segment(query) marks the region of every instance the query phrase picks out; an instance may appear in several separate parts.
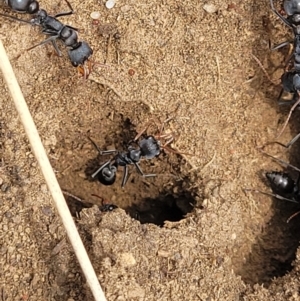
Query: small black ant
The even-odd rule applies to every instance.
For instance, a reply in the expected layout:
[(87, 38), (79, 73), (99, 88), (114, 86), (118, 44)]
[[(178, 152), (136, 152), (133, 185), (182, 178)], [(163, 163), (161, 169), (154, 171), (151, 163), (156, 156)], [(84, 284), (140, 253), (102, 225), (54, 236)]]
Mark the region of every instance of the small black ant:
[(95, 196), (101, 199), (101, 201), (102, 205), (98, 207), (101, 212), (110, 212), (116, 209), (117, 207), (118, 209), (118, 206), (110, 203), (107, 202), (109, 201), (103, 200), (105, 199), (95, 194), (92, 194), (92, 196)]
[[(62, 189), (62, 193), (72, 198), (73, 200), (72, 202), (68, 201), (67, 200), (67, 204), (69, 208), (72, 215), (78, 219), (80, 219), (80, 212), (85, 208), (91, 208), (94, 204), (90, 202), (88, 202)], [(98, 207), (101, 212), (108, 212), (112, 211), (117, 208), (119, 207), (115, 205), (110, 203), (109, 203), (103, 199), (103, 198), (95, 194), (90, 195), (95, 196), (101, 199), (101, 203), (102, 205)]]

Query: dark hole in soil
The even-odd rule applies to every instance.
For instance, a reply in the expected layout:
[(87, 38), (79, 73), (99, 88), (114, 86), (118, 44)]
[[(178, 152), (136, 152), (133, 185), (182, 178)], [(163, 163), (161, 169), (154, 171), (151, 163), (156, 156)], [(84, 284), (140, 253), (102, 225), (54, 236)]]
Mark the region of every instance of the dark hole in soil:
[[(293, 268), (293, 262), (296, 258), (296, 254), (300, 239), (300, 215), (296, 216), (287, 223), (287, 219), (300, 210), (300, 203), (298, 204), (280, 200), (273, 198), (273, 205), (271, 209), (274, 213), (272, 218), (262, 231), (262, 233), (252, 245), (252, 249), (241, 269), (238, 273), (246, 283), (253, 285), (257, 283), (268, 286), (274, 277), (281, 277), (290, 272)], [(289, 149), (289, 163), (299, 168), (300, 164), (300, 158), (299, 154), (300, 148), (300, 139)], [(295, 113), (289, 124), (293, 133), (299, 133), (299, 113)], [(296, 181), (299, 175), (298, 172), (291, 168), (286, 169), (282, 168)], [(280, 170), (280, 167), (276, 168), (276, 164), (274, 164), (274, 170)], [(282, 146), (282, 153), (287, 150)], [(270, 191), (270, 188), (266, 188), (266, 191)]]
[(300, 217), (296, 217), (288, 223), (285, 222), (291, 215), (300, 209), (300, 207), (296, 204), (284, 202), (273, 198), (273, 205), (271, 210), (275, 213), (272, 218), (262, 231), (262, 233), (252, 245), (252, 250), (248, 255), (241, 269), (238, 273), (246, 283), (253, 285), (257, 283), (267, 286), (269, 285), (274, 277), (282, 277), (293, 269), (292, 263), (295, 259), (300, 237), (299, 225), (300, 221)]
[(178, 195), (172, 195), (167, 193), (162, 194), (155, 198), (146, 198), (142, 200), (138, 203), (124, 208), (127, 213), (132, 217), (138, 220), (142, 223), (153, 223), (162, 227), (165, 221), (170, 221), (174, 222), (183, 219), (185, 215), (193, 210), (195, 204), (195, 200), (193, 198), (190, 193), (182, 193)]
[[(123, 174), (123, 169), (121, 166), (117, 173), (117, 178), (115, 183), (110, 186), (106, 186), (97, 181), (97, 185), (101, 191), (101, 196), (105, 195), (105, 202), (113, 204), (123, 209), (132, 217), (138, 220), (142, 223), (153, 223), (162, 227), (165, 221), (178, 221), (184, 218), (186, 214), (192, 211), (196, 202), (191, 192), (185, 189), (188, 183), (188, 179), (183, 180), (180, 176), (179, 166), (183, 160), (177, 155), (172, 155), (172, 160), (166, 155), (161, 155), (161, 157), (153, 159), (157, 163), (147, 162), (141, 162), (141, 168), (146, 171), (156, 172), (157, 176), (152, 178), (144, 178), (138, 174), (134, 166), (129, 166), (129, 170), (130, 174), (129, 179), (124, 188), (121, 188), (121, 181)], [(95, 166), (95, 160), (90, 160), (91, 166)], [(88, 171), (87, 176), (90, 180), (90, 168), (87, 168)], [(97, 204), (102, 205), (97, 200), (96, 201)]]

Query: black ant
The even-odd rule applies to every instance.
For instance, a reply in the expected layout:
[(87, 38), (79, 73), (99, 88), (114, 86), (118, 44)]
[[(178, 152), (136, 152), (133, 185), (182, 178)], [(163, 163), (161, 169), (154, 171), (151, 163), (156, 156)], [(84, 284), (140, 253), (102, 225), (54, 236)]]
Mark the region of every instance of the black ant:
[[(124, 187), (128, 179), (128, 165), (134, 165), (139, 173), (144, 177), (153, 177), (157, 174), (144, 174), (141, 169), (139, 165), (139, 161), (143, 158), (147, 159), (151, 159), (160, 154), (160, 147), (157, 140), (152, 136), (146, 138), (139, 141), (135, 140), (129, 144), (127, 151), (109, 150), (104, 151), (100, 150), (96, 143), (89, 137), (90, 140), (95, 147), (98, 151), (100, 155), (115, 154), (113, 158), (106, 162), (102, 165), (92, 174), (92, 179), (97, 177), (100, 182), (105, 185), (111, 185), (115, 182), (116, 178), (116, 174), (118, 166), (124, 167), (123, 177), (121, 186)], [(136, 147), (132, 146), (136, 143)]]
[[(295, 109), (300, 103), (299, 90), (300, 92), (300, 0), (285, 0), (283, 4), (284, 9), (288, 17), (286, 18), (279, 13), (275, 8), (273, 0), (270, 0), (271, 9), (283, 22), (293, 30), (294, 36), (293, 45), (294, 50), (292, 54), (287, 61), (289, 62), (294, 59), (293, 70), (284, 72), (284, 73), (281, 77), (282, 89), (278, 98), (279, 102), (280, 101), (284, 90), (285, 91), (293, 94), (292, 100), (289, 101), (289, 103), (294, 103), (290, 111), (287, 119), (283, 127), (278, 136), (279, 138), (284, 130), (292, 113)], [(278, 49), (287, 45), (291, 43), (288, 41), (280, 44), (274, 47), (273, 50)]]
[[(300, 134), (298, 134), (286, 145), (276, 141), (265, 144), (262, 148), (259, 149), (261, 152), (270, 157), (274, 160), (285, 166), (293, 169), (298, 172), (298, 176), (295, 182), (288, 173), (280, 171), (276, 171), (266, 172), (266, 177), (269, 183), (273, 193), (264, 192), (259, 190), (247, 188), (243, 190), (250, 191), (270, 196), (280, 200), (291, 202), (295, 203), (300, 204), (300, 192), (299, 188), (300, 176), (300, 169), (299, 169), (293, 165), (286, 162), (271, 155), (266, 153), (263, 149), (266, 145), (274, 144), (275, 143), (280, 145), (286, 148), (288, 148), (294, 144), (299, 138)], [(292, 215), (287, 221), (288, 222), (295, 216), (300, 213), (300, 211)]]
[[(90, 202), (88, 202), (64, 190), (62, 190), (63, 194), (68, 196), (72, 198), (74, 200), (71, 202), (67, 200), (67, 204), (69, 208), (72, 215), (78, 219), (80, 219), (80, 212), (85, 208), (91, 208), (94, 204)], [(119, 207), (115, 205), (110, 203), (109, 203), (101, 197), (95, 194), (90, 195), (95, 196), (101, 199), (101, 203), (102, 205), (98, 207), (101, 212), (108, 212), (112, 211), (117, 208)]]
[(110, 203), (103, 198), (95, 194), (92, 194), (92, 196), (95, 196), (101, 199), (101, 204), (103, 205), (99, 206), (99, 210), (102, 212), (110, 212), (116, 209), (117, 208), (119, 207), (115, 205)]
[[(167, 146), (174, 140), (173, 134), (163, 134), (164, 125), (173, 118), (170, 118), (163, 122), (161, 127), (160, 132), (157, 136), (149, 135), (143, 135), (150, 125), (150, 123), (139, 133), (136, 136), (133, 140), (128, 143), (127, 151), (109, 150), (102, 151), (95, 142), (89, 137), (89, 139), (98, 151), (100, 155), (107, 155), (114, 154), (114, 157), (103, 164), (90, 176), (93, 178), (97, 178), (103, 185), (111, 185), (115, 183), (117, 170), (119, 166), (123, 167), (124, 171), (121, 185), (122, 189), (126, 184), (128, 179), (128, 165), (134, 165), (139, 174), (144, 177), (155, 177), (157, 174), (144, 174), (139, 165), (140, 160), (143, 159), (150, 160), (160, 155), (162, 149), (173, 152), (178, 153), (177, 151)], [(162, 145), (161, 139), (165, 142)]]
[[(20, 13), (27, 13), (32, 15), (35, 17), (29, 21), (21, 19), (15, 17), (0, 13), (1, 16), (15, 20), (32, 25), (40, 26), (42, 29), (42, 33), (50, 37), (38, 44), (27, 49), (26, 52), (38, 46), (51, 42), (58, 55), (61, 56), (61, 53), (56, 43), (57, 39), (61, 40), (68, 49), (69, 47), (68, 54), (69, 59), (74, 67), (84, 66), (85, 62), (89, 59), (93, 52), (90, 46), (84, 41), (78, 41), (77, 29), (71, 26), (64, 24), (57, 19), (59, 17), (73, 14), (73, 9), (68, 0), (65, 0), (70, 10), (69, 12), (64, 12), (51, 16), (43, 9), (39, 9), (39, 3), (34, 0), (5, 0), (6, 3), (11, 9)], [(81, 72), (82, 67), (78, 70)]]

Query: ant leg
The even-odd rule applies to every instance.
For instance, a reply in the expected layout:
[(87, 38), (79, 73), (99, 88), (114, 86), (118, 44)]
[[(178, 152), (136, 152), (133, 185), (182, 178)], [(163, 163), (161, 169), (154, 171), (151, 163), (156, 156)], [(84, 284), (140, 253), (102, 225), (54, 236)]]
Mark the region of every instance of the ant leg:
[(298, 215), (299, 213), (300, 215), (300, 211), (299, 211), (295, 213), (288, 218), (286, 222), (289, 223), (291, 219), (292, 219)]
[(284, 89), (282, 88), (277, 99), (278, 104), (281, 105), (282, 105), (292, 102), (292, 100), (288, 101), (286, 101), (281, 98), (284, 92)]
[(104, 150), (106, 151), (101, 151), (100, 153), (101, 155), (105, 155), (114, 154), (118, 152), (117, 150)]
[(289, 68), (288, 67), (290, 63), (293, 59), (294, 55), (294, 48), (293, 43), (294, 45), (293, 40), (291, 44), (289, 44), (289, 48), (288, 55), (287, 59), (285, 59), (284, 71), (287, 72)]
[(91, 176), (93, 179), (97, 176), (100, 171), (101, 171), (106, 167), (111, 164), (111, 160), (108, 161), (98, 168)]
[(88, 138), (99, 153), (101, 155), (103, 155), (114, 154), (118, 152), (117, 150), (104, 150), (106, 151), (100, 150), (100, 149), (96, 143), (88, 136)]
[(274, 51), (276, 50), (284, 47), (288, 45), (293, 43), (295, 41), (286, 41), (281, 43), (276, 45), (269, 50)]
[(286, 144), (286, 145), (282, 143), (277, 141), (273, 141), (269, 142), (264, 145), (263, 146), (260, 150), (262, 150), (264, 152), (262, 149), (268, 145), (275, 144), (277, 144), (285, 148), (289, 149), (300, 137), (300, 133), (299, 133), (293, 138), (291, 138), (293, 139)]
[(300, 173), (300, 169), (291, 164), (288, 163), (282, 160), (271, 155), (267, 153), (261, 149), (258, 150), (260, 151), (267, 156), (272, 158), (275, 161), (279, 162), (281, 165), (292, 168), (293, 169)]
[(0, 16), (13, 20), (14, 20), (24, 23), (32, 25), (32, 22), (26, 20), (20, 19), (16, 17), (0, 13)]
[(57, 45), (55, 40), (53, 40), (51, 41), (53, 48), (54, 46), (55, 51), (57, 52), (58, 56), (62, 56), (62, 54)]
[(288, 26), (291, 28), (292, 28), (292, 24), (277, 11), (274, 6), (273, 1), (274, 0), (270, 0), (271, 8), (274, 13)]
[(128, 180), (128, 166), (126, 165), (124, 166), (124, 170), (121, 186), (123, 188), (125, 186)]
[[(61, 52), (60, 51), (57, 46), (56, 41), (57, 37), (58, 38), (57, 34), (56, 36), (52, 36), (48, 38), (40, 43), (33, 46), (25, 50), (25, 51), (29, 51), (37, 47), (48, 43), (51, 42), (56, 51), (58, 55), (58, 56), (62, 56)], [(22, 55), (20, 54), (16, 57), (18, 58)]]
[(172, 117), (170, 117), (165, 120), (161, 123), (160, 131), (159, 132), (159, 137), (161, 137), (164, 130), (165, 125), (171, 120), (175, 118), (173, 115)]
[(282, 129), (278, 135), (276, 139), (277, 139), (281, 136), (285, 129), (292, 114), (296, 107), (299, 105), (300, 101), (300, 95), (298, 90), (297, 89), (298, 99), (295, 103), (290, 110), (289, 114), (286, 120)]
[(277, 82), (271, 79), (270, 75), (268, 73), (261, 62), (260, 61), (254, 54), (251, 54), (251, 55), (253, 58), (257, 63), (262, 70), (265, 75), (270, 82), (276, 86), (279, 84), (279, 80), (277, 80)]
[(137, 134), (133, 140), (133, 142), (136, 142), (141, 136), (146, 130), (147, 132), (147, 130), (151, 124), (151, 122), (155, 122), (153, 118), (151, 118), (146, 125), (144, 129), (143, 129)]
[(300, 133), (298, 133), (292, 140), (285, 145), (285, 144), (278, 142), (275, 141), (274, 143), (276, 143), (286, 148), (290, 148), (300, 137)]
[[(126, 184), (128, 180), (128, 167), (126, 164), (124, 167), (124, 172), (122, 181), (121, 185), (122, 189)], [(140, 175), (142, 175), (144, 177), (154, 177), (157, 175), (155, 174), (144, 174), (141, 169), (138, 163), (134, 163), (135, 166)]]
[(100, 149), (96, 143), (88, 136), (88, 138), (99, 153), (101, 154), (102, 151)]
[(62, 12), (55, 15), (54, 18), (57, 18), (63, 16), (71, 15), (75, 12), (74, 11), (69, 1), (67, 0), (64, 1), (66, 2), (68, 7), (69, 7), (70, 11), (68, 12)]
[(134, 163), (135, 166), (140, 175), (142, 175), (144, 177), (154, 177), (157, 175), (155, 174), (144, 174), (141, 169), (138, 163)]
[(169, 152), (174, 153), (179, 155), (183, 155), (194, 156), (194, 154), (186, 153), (178, 151), (170, 147), (166, 146), (162, 146), (163, 149)]
[(277, 199), (285, 201), (287, 201), (299, 204), (299, 202), (295, 201), (296, 200), (286, 198), (281, 196), (281, 195), (265, 192), (258, 190), (250, 188), (244, 188), (243, 190), (246, 192), (252, 192), (262, 194), (269, 196), (274, 197)]

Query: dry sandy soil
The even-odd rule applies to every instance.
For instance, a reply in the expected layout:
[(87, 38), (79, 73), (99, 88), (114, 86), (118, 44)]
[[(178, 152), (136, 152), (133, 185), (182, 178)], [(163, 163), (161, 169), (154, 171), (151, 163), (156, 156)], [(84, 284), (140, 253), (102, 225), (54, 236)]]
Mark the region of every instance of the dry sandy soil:
[[(271, 12), (268, 0), (211, 1), (218, 10), (209, 14), (203, 9), (204, 1), (151, 0), (143, 1), (119, 0), (113, 9), (107, 10), (103, 1), (85, 1), (71, 0), (75, 13), (60, 20), (79, 29), (80, 38), (88, 42), (94, 50), (93, 61), (98, 63), (88, 80), (83, 80), (69, 62), (62, 44), (63, 57), (58, 57), (51, 45), (40, 46), (28, 52), (23, 51), (44, 39), (38, 28), (3, 18), (0, 22), (0, 36), (12, 61), (14, 69), (62, 188), (92, 204), (102, 204), (99, 196), (120, 207), (112, 212), (101, 213), (97, 206), (75, 207), (81, 218), (74, 217), (79, 231), (108, 300), (277, 300), (299, 300), (300, 286), (299, 217), (287, 224), (286, 219), (299, 209), (297, 205), (280, 201), (264, 195), (243, 192), (248, 187), (271, 192), (264, 178), (264, 171), (282, 169), (275, 161), (258, 151), (256, 147), (274, 139), (286, 119), (290, 106), (279, 106), (276, 100), (281, 87), (269, 81), (252, 56), (257, 56), (274, 81), (280, 79), (288, 49), (270, 52), (268, 42), (279, 43), (291, 37), (291, 31)], [(0, 76), (0, 263), (0, 300), (51, 300), (68, 301), (93, 300), (69, 243), (4, 82)], [(124, 189), (120, 188), (122, 169), (118, 172), (116, 183), (110, 187), (91, 180), (90, 174), (108, 157), (100, 157), (87, 137), (91, 136), (101, 149), (126, 149), (127, 143), (153, 119), (162, 120), (174, 116), (165, 128), (177, 138), (171, 146), (183, 154), (166, 153), (153, 160), (140, 162), (144, 173), (157, 173), (157, 178), (142, 179), (132, 167), (129, 180)], [(289, 150), (272, 145), (268, 146), (267, 152), (297, 165), (299, 143)], [(299, 130), (296, 111), (280, 140), (286, 144)], [(41, 0), (39, 5), (52, 14), (67, 10), (65, 2)], [(99, 11), (101, 16), (97, 25), (90, 18), (91, 11)], [(31, 16), (14, 14), (2, 4), (0, 10), (27, 19)], [(153, 124), (147, 134), (158, 134), (158, 129)], [(74, 199), (68, 198), (71, 208), (74, 213)]]

